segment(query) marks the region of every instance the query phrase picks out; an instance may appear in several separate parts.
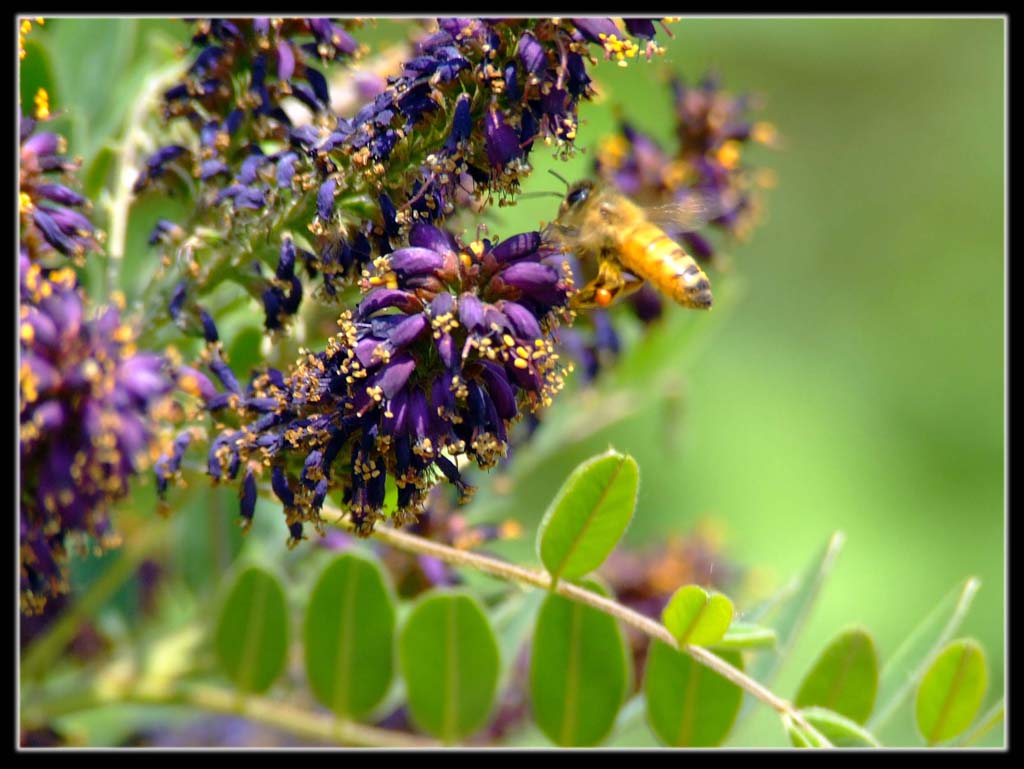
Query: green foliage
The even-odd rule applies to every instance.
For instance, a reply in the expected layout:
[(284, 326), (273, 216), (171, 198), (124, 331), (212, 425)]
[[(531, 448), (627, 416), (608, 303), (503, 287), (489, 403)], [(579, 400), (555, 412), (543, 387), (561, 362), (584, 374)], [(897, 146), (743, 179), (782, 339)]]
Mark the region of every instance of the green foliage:
[[(648, 720), (655, 733), (664, 744), (673, 747), (713, 747), (721, 744), (728, 735), (737, 716), (743, 696), (742, 689), (705, 667), (689, 656), (655, 640), (651, 645), (644, 682)], [(718, 656), (738, 669), (743, 670), (743, 661), (739, 652), (727, 651)]]
[(732, 620), (734, 612), (732, 603), (726, 596), (719, 594), (710, 594), (698, 585), (688, 585), (676, 591), (663, 611), (662, 616), (663, 623), (680, 644), (690, 644), (707, 646), (719, 643), (724, 637)]
[(407, 691), (410, 714), (419, 727), (449, 743), (465, 738), (485, 724), (493, 707), (500, 666), (498, 645), (486, 615), (476, 599), (468, 594), (435, 591), (425, 595), (416, 602), (401, 632), (399, 644), (400, 664)]
[(794, 702), (799, 707), (820, 706), (860, 724), (865, 724), (873, 708), (878, 682), (878, 664), (873, 638), (863, 629), (855, 628), (843, 632), (829, 644), (803, 679)]
[(306, 671), (311, 688), (319, 701), (339, 716), (353, 718), (364, 717), (379, 704), (388, 690), (393, 674), (395, 612), (394, 599), (377, 562), (350, 552), (338, 557), (324, 569), (311, 594), (304, 627), (304, 654)]
[(638, 466), (631, 456), (610, 450), (583, 463), (574, 470), (551, 503), (538, 529), (537, 550), (543, 564), (554, 579), (575, 579), (591, 572), (603, 562), (625, 532), (635, 508), (639, 478)]
[(252, 566), (240, 573), (222, 607), (215, 633), (215, 648), (221, 670), (243, 692), (258, 693), (266, 691), (283, 671), (286, 662), (289, 625), (284, 591), (278, 578), (264, 569)]
[(922, 679), (917, 691), (915, 710), (917, 726), (929, 745), (950, 740), (968, 728), (979, 711), (987, 685), (987, 669), (984, 652), (974, 639), (961, 639), (948, 644), (930, 666)]
[[(533, 717), (549, 739), (561, 746), (591, 746), (599, 744), (609, 733), (626, 695), (630, 677), (629, 650), (615, 619), (600, 611), (552, 593), (547, 596), (540, 610), (532, 641), (530, 688)], [(602, 595), (608, 594), (597, 582), (587, 581), (584, 587)]]

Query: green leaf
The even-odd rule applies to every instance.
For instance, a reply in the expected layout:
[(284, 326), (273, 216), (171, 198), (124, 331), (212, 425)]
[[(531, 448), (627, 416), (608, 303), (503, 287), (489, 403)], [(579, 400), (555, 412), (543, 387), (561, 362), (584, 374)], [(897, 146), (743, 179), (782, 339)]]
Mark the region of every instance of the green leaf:
[(401, 671), (407, 687), (409, 709), (413, 720), (419, 728), (450, 743), (472, 734), (487, 722), (494, 702), (500, 665), (497, 641), (483, 610), (475, 598), (467, 594), (433, 591), (422, 596), (414, 606), (401, 633), (399, 648)]
[(538, 530), (537, 549), (542, 562), (554, 579), (576, 579), (596, 569), (607, 557), (627, 528), (635, 508), (639, 477), (638, 465), (631, 456), (610, 450), (580, 464), (567, 479), (547, 510)]
[(278, 579), (272, 574), (258, 567), (249, 567), (240, 574), (222, 608), (216, 629), (215, 642), (216, 653), (222, 669), (238, 688), (248, 693), (259, 693), (268, 689), (285, 667), (288, 633), (288, 620), (284, 591)]
[[(719, 745), (727, 736), (737, 716), (743, 696), (741, 689), (687, 655), (657, 641), (651, 644), (644, 681), (648, 720), (655, 734), (666, 744), (673, 747), (709, 747)], [(717, 655), (738, 669), (744, 669), (740, 652), (729, 651)]]
[(866, 723), (874, 704), (878, 683), (878, 664), (873, 638), (863, 629), (855, 628), (843, 632), (829, 644), (802, 681), (795, 699), (796, 707), (821, 706), (860, 724)]
[(773, 648), (777, 643), (778, 637), (774, 629), (747, 622), (733, 621), (726, 632), (723, 638), (708, 647), (713, 650), (755, 650)]
[(747, 612), (746, 618), (752, 621), (763, 622), (766, 615), (775, 614), (775, 619), (772, 624), (778, 634), (778, 653), (774, 655), (763, 655), (750, 664), (750, 676), (766, 685), (771, 682), (802, 629), (824, 582), (831, 570), (845, 540), (843, 532), (835, 532), (821, 553), (803, 573), (782, 591), (775, 601), (760, 611)]
[(313, 590), (307, 611), (304, 632), (304, 653), (307, 676), (316, 698), (339, 716), (357, 719), (371, 712), (386, 695), (393, 673), (395, 614), (395, 601), (376, 562), (364, 556), (350, 552), (339, 556), (325, 568)]
[[(838, 713), (822, 707), (813, 706), (800, 710), (803, 717), (836, 747), (864, 748), (869, 747), (881, 747), (877, 739), (860, 724)], [(806, 736), (806, 732), (801, 733)]]
[[(537, 621), (531, 653), (530, 688), (533, 715), (538, 725), (553, 742), (561, 746), (591, 746), (601, 743), (610, 732), (627, 693), (629, 682), (629, 650), (615, 619), (603, 612), (556, 594), (549, 594), (541, 608)], [(602, 595), (608, 595), (596, 582), (588, 581), (583, 586)]]
[(18, 68), (19, 90), (22, 114), (35, 115), (35, 97), (40, 88), (47, 92), (51, 110), (58, 109), (60, 95), (55, 87), (53, 67), (50, 54), (44, 46), (31, 38), (39, 28), (35, 28), (30, 34), (24, 45), (26, 56), (20, 60)]
[(132, 18), (67, 18), (55, 20), (51, 26), (51, 49), (60, 53), (53, 60), (60, 101), (52, 107), (67, 110), (73, 121), (72, 152), (89, 159), (98, 146), (117, 131), (127, 110), (136, 98), (139, 71), (130, 66), (135, 43), (137, 20)]
[(926, 672), (917, 691), (915, 712), (918, 728), (929, 745), (951, 739), (967, 729), (978, 713), (987, 685), (987, 672), (984, 652), (978, 643), (972, 639), (960, 639), (947, 645)]
[(698, 585), (688, 585), (678, 589), (666, 606), (662, 613), (662, 622), (681, 645), (688, 644), (707, 646), (719, 642), (724, 636), (732, 620), (734, 612), (732, 603), (726, 596), (719, 594), (709, 594)]
[(875, 733), (882, 733), (883, 728), (920, 681), (926, 669), (942, 648), (955, 634), (963, 622), (980, 587), (980, 580), (971, 576), (947, 594), (903, 642), (881, 669), (878, 697), (879, 705), (867, 726)]

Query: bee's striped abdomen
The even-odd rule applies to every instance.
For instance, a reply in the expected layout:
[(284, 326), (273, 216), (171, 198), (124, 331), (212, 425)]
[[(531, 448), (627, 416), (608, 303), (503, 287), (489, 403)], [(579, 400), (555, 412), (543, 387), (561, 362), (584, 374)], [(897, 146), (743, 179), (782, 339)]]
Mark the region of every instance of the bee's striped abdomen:
[(625, 268), (646, 279), (677, 302), (688, 308), (709, 309), (713, 303), (709, 279), (691, 256), (685, 253), (681, 246), (656, 224), (645, 221), (629, 227), (622, 233), (622, 261)]

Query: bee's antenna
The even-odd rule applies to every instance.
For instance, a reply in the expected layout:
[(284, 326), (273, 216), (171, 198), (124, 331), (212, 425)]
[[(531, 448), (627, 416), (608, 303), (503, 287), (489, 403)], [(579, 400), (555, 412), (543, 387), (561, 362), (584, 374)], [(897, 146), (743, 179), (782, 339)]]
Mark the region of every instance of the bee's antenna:
[(564, 198), (564, 194), (556, 191), (533, 191), (535, 192), (521, 193), (518, 197), (528, 199), (544, 196), (554, 196), (560, 199)]
[(565, 184), (566, 188), (570, 187), (570, 183), (562, 176), (558, 173), (552, 169), (548, 169), (548, 172), (557, 178)]

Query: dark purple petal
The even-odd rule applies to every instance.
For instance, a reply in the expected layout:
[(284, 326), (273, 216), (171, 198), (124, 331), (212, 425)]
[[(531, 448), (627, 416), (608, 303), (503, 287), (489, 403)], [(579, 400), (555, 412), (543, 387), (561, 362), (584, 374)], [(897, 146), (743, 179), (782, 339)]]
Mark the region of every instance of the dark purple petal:
[(620, 37), (621, 33), (614, 23), (611, 18), (572, 18), (571, 20), (574, 25), (583, 35), (589, 41), (595, 43), (602, 43), (600, 35)]
[(534, 314), (518, 303), (506, 300), (500, 303), (501, 310), (510, 322), (516, 337), (526, 340), (535, 340), (543, 337), (539, 324)]

